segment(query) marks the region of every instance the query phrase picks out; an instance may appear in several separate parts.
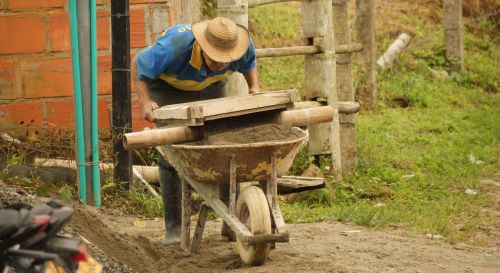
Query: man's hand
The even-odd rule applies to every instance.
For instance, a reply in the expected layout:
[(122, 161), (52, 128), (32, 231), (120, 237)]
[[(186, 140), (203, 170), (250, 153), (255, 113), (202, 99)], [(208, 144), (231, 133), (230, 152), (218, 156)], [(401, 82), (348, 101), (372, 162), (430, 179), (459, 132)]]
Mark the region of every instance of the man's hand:
[(249, 94), (255, 94), (260, 93), (260, 90), (255, 88), (251, 88), (250, 90), (249, 88)]
[(148, 101), (144, 103), (144, 119), (150, 122), (154, 122), (155, 120), (155, 119), (153, 115), (153, 110), (158, 109), (159, 107), (157, 103), (153, 101), (149, 100)]

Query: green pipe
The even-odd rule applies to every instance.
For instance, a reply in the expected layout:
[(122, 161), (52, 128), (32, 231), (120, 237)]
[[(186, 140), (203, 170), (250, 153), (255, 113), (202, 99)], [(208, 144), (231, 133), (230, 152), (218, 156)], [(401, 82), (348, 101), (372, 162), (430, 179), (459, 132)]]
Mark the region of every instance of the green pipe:
[(93, 183), (94, 207), (99, 208), (101, 204), (100, 177), (99, 160), (98, 115), (97, 73), (97, 53), (96, 30), (96, 0), (90, 0), (90, 36), (91, 44), (90, 42), (91, 62), (91, 94), (92, 116), (92, 143), (93, 175)]
[(75, 110), (77, 142), (77, 162), (79, 178), (79, 188), (80, 198), (85, 204), (87, 199), (86, 192), (85, 158), (84, 143), (83, 113), (82, 108), (81, 87), (80, 76), (79, 53), (78, 41), (76, 0), (70, 0), (70, 19), (71, 33), (72, 55), (73, 78), (74, 96)]

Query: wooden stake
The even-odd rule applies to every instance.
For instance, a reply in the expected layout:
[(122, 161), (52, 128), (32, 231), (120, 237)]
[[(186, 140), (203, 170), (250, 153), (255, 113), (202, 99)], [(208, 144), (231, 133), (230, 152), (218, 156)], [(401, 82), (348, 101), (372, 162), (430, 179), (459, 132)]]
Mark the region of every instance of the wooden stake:
[[(217, 0), (217, 12), (218, 16), (229, 18), (238, 24), (244, 26), (248, 28), (248, 0)], [(248, 94), (248, 86), (244, 77), (241, 73), (234, 73), (229, 79), (226, 85), (226, 96), (234, 96)]]
[(201, 17), (201, 0), (171, 0), (171, 4), (174, 11), (175, 20), (175, 24), (184, 23), (188, 23), (188, 24), (199, 21)]
[[(340, 114), (340, 138), (342, 170), (344, 172), (354, 169), (357, 161), (356, 141), (355, 120), (355, 114)], [(336, 72), (338, 99), (344, 102), (354, 102), (354, 95), (352, 79), (352, 75), (351, 54), (336, 55)], [(336, 46), (351, 44), (351, 37), (348, 22), (349, 22), (348, 13), (348, 0), (333, 0), (333, 26)]]
[(376, 60), (375, 24), (374, 11), (374, 0), (356, 0), (356, 6), (357, 22), (356, 27), (357, 39), (363, 46), (363, 50), (361, 54), (361, 61), (363, 73), (361, 80), (362, 84), (358, 90), (358, 95), (359, 99), (364, 106), (369, 109), (377, 102), (376, 77), (376, 70), (375, 66)]
[(450, 72), (458, 72), (464, 70), (464, 41), (462, 11), (462, 0), (443, 0), (444, 24), (447, 55), (448, 60), (450, 63)]
[(325, 52), (321, 54), (309, 55), (305, 55), (305, 78), (307, 79), (305, 83), (306, 97), (310, 100), (325, 100), (332, 107), (333, 113), (333, 118), (332, 122), (309, 126), (310, 141), (309, 142), (309, 151), (311, 155), (331, 154), (332, 159), (333, 169), (337, 179), (341, 179), (341, 157), (339, 127), (338, 107), (338, 103), (336, 87), (336, 75), (335, 50), (332, 15), (332, 0), (320, 0), (316, 1), (306, 1), (302, 2), (303, 33), (306, 41), (309, 45), (315, 45), (319, 39), (324, 44)]

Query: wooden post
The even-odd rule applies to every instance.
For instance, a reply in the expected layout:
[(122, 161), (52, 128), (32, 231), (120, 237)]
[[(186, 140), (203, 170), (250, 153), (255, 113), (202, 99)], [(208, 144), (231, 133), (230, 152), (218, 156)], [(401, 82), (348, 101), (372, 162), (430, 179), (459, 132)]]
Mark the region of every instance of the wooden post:
[(130, 37), (129, 0), (122, 1), (113, 1), (111, 6), (112, 50), (112, 130), (114, 165), (113, 179), (117, 182), (121, 182), (128, 181), (129, 183), (124, 185), (125, 190), (129, 188), (132, 181), (132, 175), (131, 152), (126, 150), (123, 145), (123, 135), (132, 131), (131, 96), (130, 51)]
[(201, 18), (201, 0), (172, 0), (171, 4), (174, 11), (175, 24), (184, 23), (191, 23), (199, 21)]
[[(236, 23), (240, 25), (244, 26), (248, 28), (248, 0), (217, 0), (217, 12), (218, 16), (228, 18), (232, 20)], [(248, 86), (244, 77), (241, 73), (234, 73), (229, 79), (228, 83), (226, 84), (226, 88), (225, 96), (232, 96), (243, 95), (248, 94)]]
[[(355, 167), (357, 159), (356, 156), (356, 142), (355, 119), (355, 114), (340, 114), (340, 140), (342, 169), (344, 173), (351, 170)], [(354, 96), (352, 78), (351, 56), (350, 52), (345, 54), (336, 54), (336, 82), (338, 97), (339, 100), (343, 102), (354, 102)], [(348, 23), (349, 22), (348, 13), (348, 0), (333, 0), (333, 27), (336, 46), (347, 45), (351, 43), (350, 31)]]
[(327, 101), (333, 110), (333, 121), (329, 123), (325, 123), (309, 126), (309, 132), (310, 136), (309, 145), (309, 151), (311, 155), (331, 154), (334, 172), (337, 179), (341, 179), (341, 158), (338, 109), (338, 103), (335, 79), (336, 75), (335, 52), (332, 12), (332, 0), (319, 0), (315, 1), (302, 1), (303, 32), (307, 45), (319, 45), (324, 46), (325, 52), (320, 54), (308, 55), (305, 56), (305, 84), (306, 96), (308, 100)]
[(358, 97), (362, 105), (369, 109), (376, 103), (377, 99), (376, 76), (376, 66), (375, 68), (376, 60), (375, 26), (374, 7), (374, 0), (356, 0), (356, 6), (357, 22), (356, 27), (357, 39), (363, 46), (363, 50), (361, 54), (361, 62), (363, 74), (360, 82), (362, 83), (358, 90)]
[(444, 23), (446, 46), (446, 54), (447, 58), (450, 63), (450, 72), (458, 72), (464, 70), (464, 41), (462, 11), (462, 0), (443, 0)]

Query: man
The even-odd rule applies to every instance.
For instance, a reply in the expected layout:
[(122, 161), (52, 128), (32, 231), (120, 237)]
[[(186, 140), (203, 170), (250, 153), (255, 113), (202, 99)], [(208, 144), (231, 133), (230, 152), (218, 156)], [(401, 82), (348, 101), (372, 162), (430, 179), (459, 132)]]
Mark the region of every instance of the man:
[[(251, 93), (259, 93), (258, 78), (255, 49), (247, 29), (226, 18), (218, 17), (213, 19), (192, 24), (182, 24), (171, 27), (159, 38), (155, 44), (138, 53), (132, 62), (132, 79), (136, 86), (136, 91), (144, 108), (145, 119), (151, 122), (156, 122), (151, 111), (165, 105), (223, 97), (225, 84), (229, 76), (236, 71), (243, 73)], [(176, 171), (159, 155), (160, 182), (165, 216), (166, 235), (165, 244), (171, 244), (180, 243), (181, 221), (181, 193), (180, 180)], [(157, 126), (165, 125), (157, 122)]]

